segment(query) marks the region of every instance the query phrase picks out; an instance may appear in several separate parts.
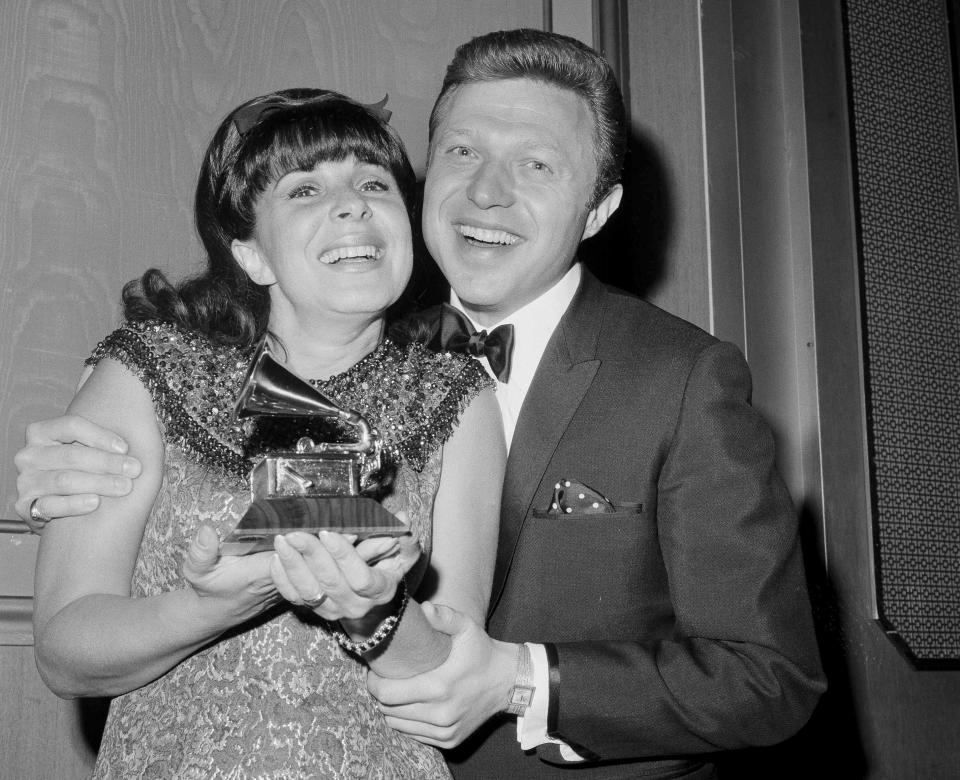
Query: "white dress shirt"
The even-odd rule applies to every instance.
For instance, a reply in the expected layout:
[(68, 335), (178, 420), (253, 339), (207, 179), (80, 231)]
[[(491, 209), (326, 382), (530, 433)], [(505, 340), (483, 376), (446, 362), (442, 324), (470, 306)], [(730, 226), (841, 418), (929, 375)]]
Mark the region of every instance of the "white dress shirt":
[[(467, 314), (475, 330), (490, 330), (502, 324), (512, 324), (514, 328), (514, 340), (509, 382), (500, 382), (493, 374), (485, 357), (478, 358), (496, 383), (495, 395), (501, 410), (506, 444), (509, 452), (519, 413), (550, 338), (570, 304), (580, 284), (582, 273), (580, 264), (576, 262), (555, 285), (535, 299), (501, 321), (488, 328), (481, 327)], [(549, 698), (549, 666), (543, 644), (525, 643), (530, 647), (536, 693), (524, 716), (518, 717), (517, 736), (521, 749), (526, 750), (548, 742), (559, 744), (562, 756), (569, 761), (584, 760), (565, 743), (547, 736), (547, 718)], [(466, 314), (456, 293), (451, 289), (450, 304)]]

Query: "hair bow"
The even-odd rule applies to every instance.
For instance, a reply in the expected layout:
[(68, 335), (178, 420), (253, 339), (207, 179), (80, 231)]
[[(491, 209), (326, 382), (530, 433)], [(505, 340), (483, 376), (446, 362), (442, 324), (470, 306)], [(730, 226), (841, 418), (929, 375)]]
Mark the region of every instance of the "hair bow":
[[(314, 103), (320, 103), (330, 99), (332, 93), (327, 93), (302, 103), (289, 103), (276, 98), (261, 102), (245, 105), (234, 112), (231, 119), (241, 137), (245, 136), (268, 115), (277, 111), (299, 109)], [(385, 108), (389, 96), (385, 95), (381, 100), (375, 103), (359, 105), (385, 124), (388, 124), (393, 112)]]

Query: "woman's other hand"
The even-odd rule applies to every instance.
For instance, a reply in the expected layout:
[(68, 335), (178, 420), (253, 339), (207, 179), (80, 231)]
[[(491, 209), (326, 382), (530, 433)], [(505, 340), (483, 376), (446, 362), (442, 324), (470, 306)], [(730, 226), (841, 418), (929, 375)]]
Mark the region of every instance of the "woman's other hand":
[(274, 584), (270, 569), (272, 553), (264, 552), (243, 556), (223, 556), (219, 555), (220, 539), (213, 527), (204, 525), (199, 528), (188, 549), (182, 565), (183, 576), (199, 598), (220, 611), (231, 627), (256, 616), (280, 601), (281, 596)]
[[(379, 618), (382, 607), (392, 602), (401, 578), (420, 558), (420, 547), (410, 536), (370, 538), (355, 545), (346, 537), (338, 533), (322, 532), (318, 537), (301, 531), (277, 537), (275, 544), (276, 554), (270, 568), (274, 583), (284, 598), (294, 604), (309, 606), (320, 616), (328, 620)], [(362, 628), (357, 625), (358, 633), (363, 634)]]

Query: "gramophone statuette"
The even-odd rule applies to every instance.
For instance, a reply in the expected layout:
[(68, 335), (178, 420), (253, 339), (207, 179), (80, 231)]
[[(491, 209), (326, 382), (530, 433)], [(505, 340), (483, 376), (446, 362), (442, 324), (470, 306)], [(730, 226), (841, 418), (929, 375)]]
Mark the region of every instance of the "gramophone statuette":
[(296, 530), (313, 532), (329, 530), (362, 536), (406, 534), (408, 528), (373, 498), (363, 494), (381, 466), (381, 439), (360, 412), (342, 408), (311, 385), (285, 368), (273, 358), (264, 342), (254, 355), (235, 407), (235, 417), (282, 417), (308, 420), (321, 417), (338, 419), (356, 431), (356, 441), (317, 441), (304, 435), (288, 450), (259, 453), (250, 474), (251, 505), (233, 532), (223, 541), (222, 553), (237, 555), (272, 549), (274, 536)]

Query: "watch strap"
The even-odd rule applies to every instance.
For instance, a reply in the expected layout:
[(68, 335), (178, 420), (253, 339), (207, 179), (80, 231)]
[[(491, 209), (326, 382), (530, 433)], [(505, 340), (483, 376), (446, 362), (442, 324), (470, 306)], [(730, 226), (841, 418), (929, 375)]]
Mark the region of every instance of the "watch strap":
[(531, 703), (536, 689), (534, 684), (532, 659), (530, 651), (526, 644), (522, 643), (518, 645), (518, 667), (515, 681), (508, 694), (508, 704), (506, 708), (507, 713), (514, 715), (522, 716)]

